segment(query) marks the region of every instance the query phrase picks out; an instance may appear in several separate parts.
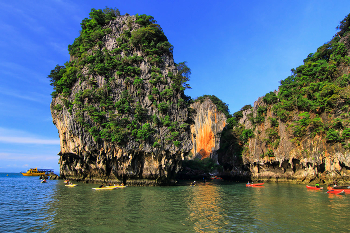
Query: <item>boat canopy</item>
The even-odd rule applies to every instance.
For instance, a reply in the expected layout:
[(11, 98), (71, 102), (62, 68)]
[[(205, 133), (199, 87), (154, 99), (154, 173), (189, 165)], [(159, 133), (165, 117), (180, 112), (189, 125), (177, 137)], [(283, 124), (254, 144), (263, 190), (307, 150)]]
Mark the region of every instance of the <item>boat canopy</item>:
[(55, 169), (37, 169), (38, 173), (39, 172), (51, 173), (52, 172), (53, 174), (54, 170)]

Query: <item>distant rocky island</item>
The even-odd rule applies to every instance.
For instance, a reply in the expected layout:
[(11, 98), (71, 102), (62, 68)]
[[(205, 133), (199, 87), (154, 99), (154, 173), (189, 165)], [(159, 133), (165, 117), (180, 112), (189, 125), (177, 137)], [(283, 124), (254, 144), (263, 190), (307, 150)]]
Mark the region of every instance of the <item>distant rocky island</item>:
[(292, 70), (292, 75), (282, 80), (279, 89), (268, 93), (256, 101), (253, 106), (247, 105), (237, 112), (230, 114), (227, 105), (215, 96), (205, 95), (194, 100), (184, 94), (184, 90), (190, 87), (188, 83), (191, 72), (186, 62), (175, 63), (173, 57), (173, 47), (153, 17), (146, 15), (121, 15), (118, 9), (106, 8), (102, 10), (92, 9), (88, 17), (82, 20), (80, 36), (69, 46), (70, 60), (62, 66), (57, 65), (48, 76), (53, 87), (51, 113), (60, 137), (60, 177), (88, 182), (126, 182), (130, 185), (161, 185), (174, 183), (176, 179), (208, 178), (213, 174), (229, 180), (262, 180), (300, 182), (321, 182), (348, 181), (350, 174), (350, 92), (349, 77), (350, 49), (349, 37), (350, 15), (346, 16), (337, 28), (339, 32), (329, 41), (308, 56), (302, 65)]

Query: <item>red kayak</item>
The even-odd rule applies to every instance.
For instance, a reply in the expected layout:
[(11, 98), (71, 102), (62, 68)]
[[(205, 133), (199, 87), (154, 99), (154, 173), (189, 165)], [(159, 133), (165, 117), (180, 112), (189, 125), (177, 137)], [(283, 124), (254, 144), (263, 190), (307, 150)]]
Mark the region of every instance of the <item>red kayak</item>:
[(327, 193), (332, 194), (350, 194), (350, 189), (332, 189), (328, 191), (327, 192)]
[(250, 183), (246, 184), (246, 187), (256, 187), (259, 186), (257, 187), (264, 185), (264, 183)]
[(306, 185), (306, 188), (309, 189), (318, 190), (322, 190), (323, 188), (324, 187), (320, 187), (310, 186)]
[(332, 190), (328, 190), (327, 193), (332, 194), (345, 194), (346, 193), (344, 189), (330, 189)]

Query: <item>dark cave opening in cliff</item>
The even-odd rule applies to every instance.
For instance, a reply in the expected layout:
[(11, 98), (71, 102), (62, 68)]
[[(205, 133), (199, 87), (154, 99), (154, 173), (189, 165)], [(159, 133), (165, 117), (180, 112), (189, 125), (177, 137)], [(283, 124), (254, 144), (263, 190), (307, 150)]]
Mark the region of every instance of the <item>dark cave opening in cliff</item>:
[(345, 165), (345, 163), (341, 162), (339, 162), (339, 164), (341, 167), (347, 169), (345, 170), (350, 170), (350, 167)]
[(106, 167), (106, 176), (109, 177), (111, 173), (112, 169), (112, 164), (111, 160), (106, 159), (106, 163), (105, 161)]
[(126, 185), (127, 177), (127, 175), (123, 175), (122, 180), (124, 181), (122, 182), (125, 186)]
[(325, 163), (320, 163), (322, 164), (317, 165), (317, 169), (319, 173), (321, 173), (325, 172)]
[(298, 159), (292, 159), (292, 169), (295, 174), (296, 171), (298, 167), (299, 169), (300, 164), (300, 160)]
[[(282, 169), (283, 167), (283, 169), (284, 174), (287, 170), (291, 169), (291, 165), (288, 160), (283, 160), (281, 164)], [(294, 172), (294, 169), (293, 170)]]

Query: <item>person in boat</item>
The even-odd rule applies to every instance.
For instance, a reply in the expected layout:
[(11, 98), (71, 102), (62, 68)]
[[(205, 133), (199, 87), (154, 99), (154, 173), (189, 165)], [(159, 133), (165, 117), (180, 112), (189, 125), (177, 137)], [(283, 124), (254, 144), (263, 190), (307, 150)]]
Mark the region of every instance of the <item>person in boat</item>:
[(103, 188), (105, 186), (103, 184), (99, 186), (99, 188)]
[(334, 181), (333, 183), (333, 187), (337, 187), (337, 181)]
[(320, 186), (317, 182), (315, 186), (316, 188), (320, 188)]

